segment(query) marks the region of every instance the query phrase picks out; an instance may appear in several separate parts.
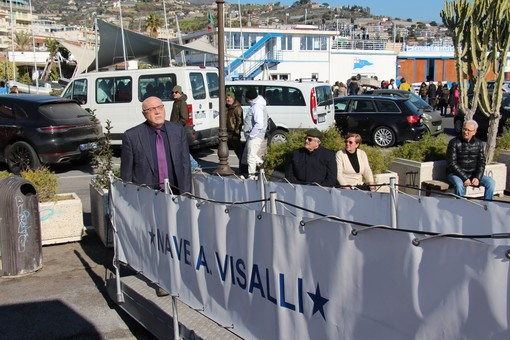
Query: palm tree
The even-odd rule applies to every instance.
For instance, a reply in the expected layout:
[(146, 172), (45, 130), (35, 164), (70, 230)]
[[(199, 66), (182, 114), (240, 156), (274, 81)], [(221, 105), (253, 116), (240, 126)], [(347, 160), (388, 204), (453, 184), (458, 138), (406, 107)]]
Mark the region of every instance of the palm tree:
[(158, 29), (163, 26), (163, 21), (161, 17), (157, 14), (153, 13), (150, 13), (146, 19), (145, 24), (145, 29), (150, 32), (149, 33), (150, 36), (156, 38), (158, 35)]
[(24, 31), (19, 31), (21, 32), (15, 32), (14, 36), (14, 40), (15, 46), (18, 51), (30, 51), (32, 48), (32, 40), (31, 36), (28, 32)]
[(50, 64), (48, 68), (47, 67), (46, 72), (44, 75), (44, 80), (48, 80), (49, 76), (51, 75), (52, 69), (54, 65), (54, 59), (57, 53), (58, 49), (58, 42), (54, 39), (50, 38), (46, 40), (45, 44), (50, 54), (49, 59), (50, 57)]

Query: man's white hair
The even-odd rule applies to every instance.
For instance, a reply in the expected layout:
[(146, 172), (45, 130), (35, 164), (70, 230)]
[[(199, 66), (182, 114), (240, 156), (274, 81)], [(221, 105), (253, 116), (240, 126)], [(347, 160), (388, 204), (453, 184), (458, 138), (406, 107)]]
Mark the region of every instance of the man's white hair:
[(474, 120), (470, 119), (472, 120), (468, 120), (464, 121), (463, 126), (464, 127), (469, 124), (472, 125), (473, 125), (475, 132), (478, 128), (478, 123)]

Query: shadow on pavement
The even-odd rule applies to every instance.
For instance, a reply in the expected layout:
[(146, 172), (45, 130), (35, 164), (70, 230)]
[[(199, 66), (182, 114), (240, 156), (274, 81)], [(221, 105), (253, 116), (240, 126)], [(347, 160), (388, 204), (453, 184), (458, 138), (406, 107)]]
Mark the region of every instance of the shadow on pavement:
[(103, 338), (97, 329), (92, 324), (61, 301), (57, 300), (51, 300), (47, 301), (40, 301), (28, 303), (22, 303), (10, 305), (5, 305), (0, 307), (0, 320), (4, 320), (0, 324), (0, 337), (4, 339), (32, 339), (51, 338), (55, 339), (60, 338), (101, 339)]

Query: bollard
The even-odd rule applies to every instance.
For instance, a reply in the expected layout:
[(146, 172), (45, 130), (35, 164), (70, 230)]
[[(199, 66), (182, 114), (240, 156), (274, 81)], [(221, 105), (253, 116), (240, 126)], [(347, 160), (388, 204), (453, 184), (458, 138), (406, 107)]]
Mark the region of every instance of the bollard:
[(18, 176), (11, 176), (4, 179), (0, 180), (0, 236), (0, 276), (14, 276), (26, 274), (34, 272), (42, 267), (42, 253), (41, 230), (39, 211), (39, 206), (37, 193), (32, 183)]

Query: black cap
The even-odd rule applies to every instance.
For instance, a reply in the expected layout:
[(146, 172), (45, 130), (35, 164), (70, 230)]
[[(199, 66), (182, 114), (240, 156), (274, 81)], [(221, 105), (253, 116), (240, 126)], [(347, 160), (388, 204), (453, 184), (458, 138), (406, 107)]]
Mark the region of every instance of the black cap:
[(248, 100), (252, 100), (256, 98), (257, 98), (258, 94), (255, 88), (253, 87), (251, 87), (246, 91), (245, 96)]
[(321, 132), (317, 129), (310, 129), (306, 131), (306, 136), (314, 137), (317, 138), (322, 139), (323, 136)]

